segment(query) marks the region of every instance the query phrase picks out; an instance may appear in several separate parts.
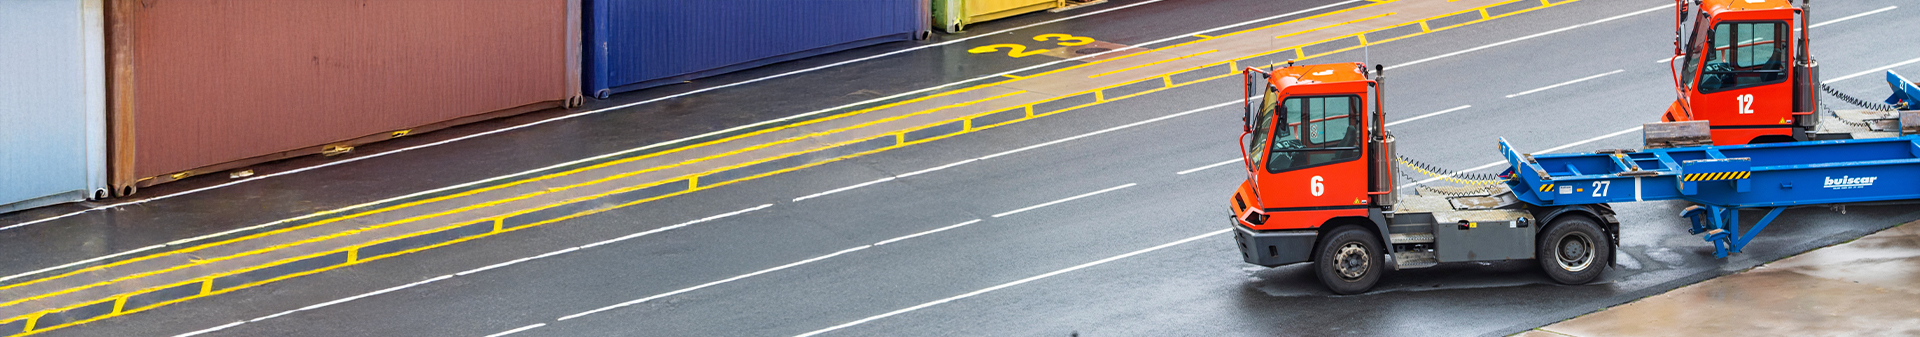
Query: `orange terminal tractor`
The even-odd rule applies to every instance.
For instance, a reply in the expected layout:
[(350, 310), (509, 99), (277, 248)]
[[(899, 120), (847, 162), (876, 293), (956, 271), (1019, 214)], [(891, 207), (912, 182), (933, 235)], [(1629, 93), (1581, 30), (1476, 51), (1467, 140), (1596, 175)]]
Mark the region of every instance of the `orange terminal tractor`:
[(1555, 281), (1572, 284), (1592, 282), (1611, 263), (1618, 238), (1618, 223), (1609, 204), (1541, 207), (1518, 201), (1505, 184), (1486, 183), (1436, 196), (1396, 195), (1394, 139), (1384, 128), (1382, 67), (1376, 66), (1371, 75), (1363, 63), (1342, 63), (1294, 66), (1290, 61), (1286, 67), (1265, 71), (1255, 68), (1243, 69), (1244, 91), (1243, 129), (1239, 138), (1246, 178), (1227, 202), (1239, 249), (1247, 263), (1270, 267), (1311, 261), (1317, 277), (1335, 293), (1350, 294), (1369, 291), (1387, 270), (1429, 267), (1440, 263), (1536, 259)]

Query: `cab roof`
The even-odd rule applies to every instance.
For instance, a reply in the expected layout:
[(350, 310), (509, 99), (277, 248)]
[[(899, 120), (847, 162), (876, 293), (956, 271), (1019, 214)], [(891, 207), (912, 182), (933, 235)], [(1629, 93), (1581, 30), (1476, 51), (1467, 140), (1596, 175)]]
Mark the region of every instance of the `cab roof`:
[(1705, 11), (1713, 13), (1718, 13), (1728, 11), (1767, 10), (1776, 9), (1795, 9), (1789, 0), (1703, 0), (1700, 7)]
[(1364, 64), (1356, 62), (1349, 62), (1345, 63), (1337, 63), (1310, 65), (1300, 65), (1286, 66), (1274, 69), (1270, 80), (1271, 84), (1281, 87), (1297, 85), (1359, 81), (1368, 81), (1367, 77), (1362, 71)]

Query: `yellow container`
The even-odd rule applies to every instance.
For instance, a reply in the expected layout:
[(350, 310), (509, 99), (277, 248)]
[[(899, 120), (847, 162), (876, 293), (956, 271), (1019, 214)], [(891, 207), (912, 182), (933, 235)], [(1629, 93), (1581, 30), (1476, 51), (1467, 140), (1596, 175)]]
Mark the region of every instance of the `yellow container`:
[(1038, 11), (1064, 7), (1067, 0), (932, 0), (936, 23), (949, 33), (955, 33), (963, 30), (966, 25)]

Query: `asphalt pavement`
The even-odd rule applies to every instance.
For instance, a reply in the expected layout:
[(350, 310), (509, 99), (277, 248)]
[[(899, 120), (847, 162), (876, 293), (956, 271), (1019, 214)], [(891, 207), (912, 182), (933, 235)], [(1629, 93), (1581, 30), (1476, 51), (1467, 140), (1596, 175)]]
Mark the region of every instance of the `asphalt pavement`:
[[(1623, 227), (1621, 264), (1590, 285), (1556, 285), (1530, 261), (1456, 264), (1390, 273), (1373, 292), (1333, 297), (1300, 265), (1266, 269), (1241, 263), (1221, 220), (1231, 188), (1245, 176), (1231, 165), (1176, 174), (1237, 157), (1238, 109), (1239, 79), (1227, 78), (891, 151), (239, 291), (106, 321), (50, 331), (47, 336), (212, 335), (484, 336), (512, 331), (514, 336), (714, 335), (1184, 335), (1494, 335), (1514, 333), (1853, 238), (1920, 217), (1920, 206), (1892, 205), (1789, 210), (1745, 251), (1726, 259), (1713, 259), (1711, 245), (1686, 234), (1679, 201), (1616, 204)], [(1588, 0), (1306, 61), (1310, 63), (1361, 61), (1386, 64), (1389, 123), (1462, 106), (1470, 107), (1391, 126), (1405, 156), (1459, 170), (1498, 161), (1496, 137), (1504, 137), (1525, 152), (1638, 148), (1638, 125), (1655, 121), (1672, 98), (1666, 63), (1656, 63), (1672, 46), (1671, 2)], [(1813, 45), (1828, 78), (1910, 60), (1920, 47), (1877, 43), (1882, 31), (1911, 30), (1920, 23), (1897, 20), (1920, 8), (1903, 8), (1820, 27)], [(1898, 5), (1898, 1), (1822, 2), (1816, 21)], [(1181, 5), (1257, 17), (1290, 11), (1227, 1), (1180, 1)], [(1874, 97), (1886, 90), (1875, 75), (1833, 83), (1842, 90)], [(960, 165), (796, 201), (814, 194), (956, 163)], [(1143, 5), (1118, 24), (1147, 25), (1159, 18)], [(1893, 69), (1920, 74), (1920, 64)], [(1288, 4), (1304, 8), (1332, 2)]]

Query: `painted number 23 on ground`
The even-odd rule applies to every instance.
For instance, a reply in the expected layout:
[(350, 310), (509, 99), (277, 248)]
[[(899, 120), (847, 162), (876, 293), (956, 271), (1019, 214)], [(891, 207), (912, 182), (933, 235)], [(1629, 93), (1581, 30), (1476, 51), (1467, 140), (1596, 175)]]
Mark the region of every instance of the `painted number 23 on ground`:
[[(980, 54), (998, 52), (1005, 49), (1010, 57), (1017, 58), (1046, 53), (1048, 49), (1036, 49), (1029, 51), (1026, 46), (1018, 44), (994, 44), (968, 49), (969, 53)], [(1032, 38), (1036, 41), (1045, 41), (1056, 40), (1056, 46), (1076, 46), (1089, 44), (1095, 41), (1091, 38), (1075, 36), (1066, 34), (1043, 34)]]

